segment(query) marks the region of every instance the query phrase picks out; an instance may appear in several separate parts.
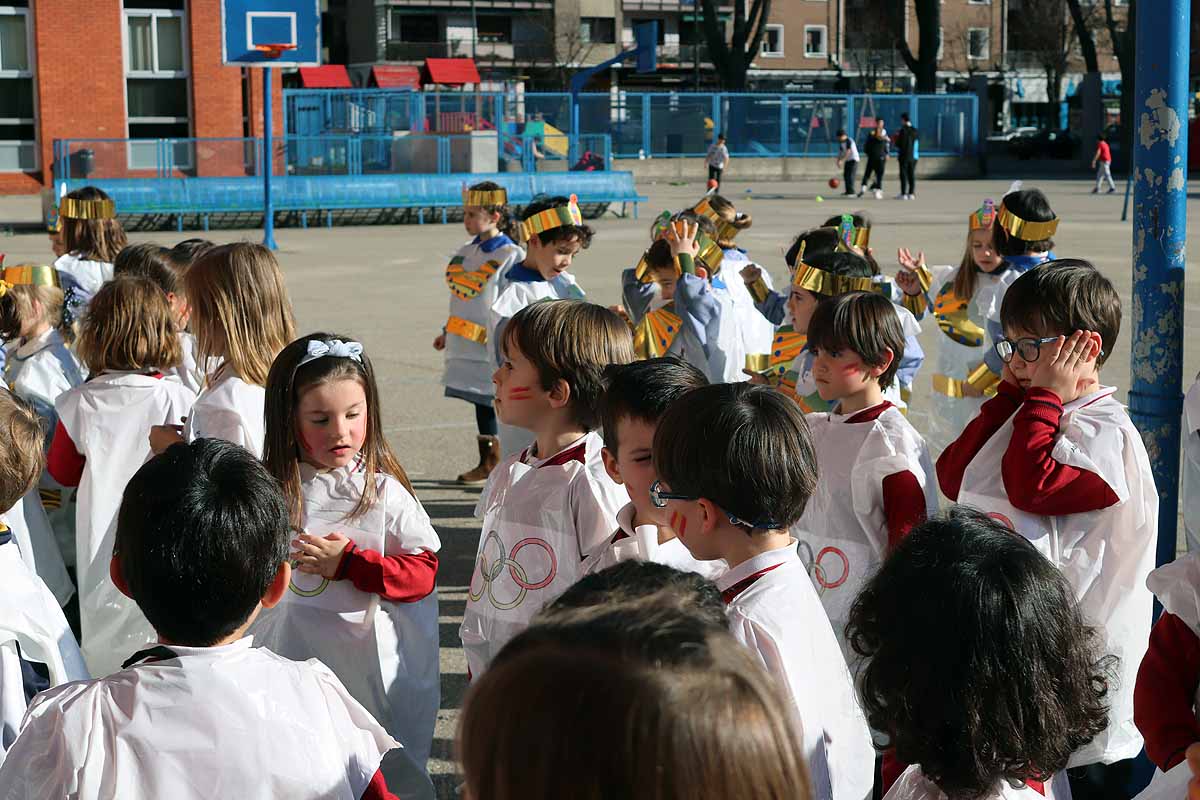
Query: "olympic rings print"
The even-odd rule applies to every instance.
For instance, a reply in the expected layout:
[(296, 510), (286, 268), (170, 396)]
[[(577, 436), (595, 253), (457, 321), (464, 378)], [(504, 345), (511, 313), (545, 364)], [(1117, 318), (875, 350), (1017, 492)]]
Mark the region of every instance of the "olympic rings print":
[[(557, 574), (557, 561), (553, 550), (549, 544), (542, 539), (530, 537), (521, 540), (515, 544), (510, 552), (506, 554), (504, 544), (496, 531), (489, 531), (477, 560), (478, 573), (483, 583), (476, 592), (474, 588), (474, 575), (468, 590), (469, 599), (477, 602), (486, 594), (490, 603), (499, 610), (510, 610), (522, 604), (529, 591), (545, 588), (553, 581)], [(531, 546), (543, 549), (550, 563), (545, 576), (538, 580), (531, 580), (523, 564), (518, 561), (518, 556), (525, 548)], [(520, 590), (509, 600), (497, 599), (495, 587), (506, 567), (510, 576)], [(488, 547), (494, 540), (496, 556), (489, 564)]]
[[(289, 590), (297, 595), (308, 598), (317, 596), (324, 592), (326, 588), (330, 585), (330, 580), (326, 578), (322, 577), (321, 582), (314, 589), (302, 589), (296, 584), (295, 579), (297, 574), (294, 570), (289, 585)], [(299, 562), (292, 562), (293, 571)]]
[[(850, 563), (848, 557), (841, 549), (831, 546), (823, 547), (814, 557), (811, 545), (806, 541), (799, 542), (801, 560), (817, 585), (818, 590), (822, 593), (826, 590), (839, 588), (848, 580), (850, 572)], [(831, 573), (837, 577), (830, 578)]]

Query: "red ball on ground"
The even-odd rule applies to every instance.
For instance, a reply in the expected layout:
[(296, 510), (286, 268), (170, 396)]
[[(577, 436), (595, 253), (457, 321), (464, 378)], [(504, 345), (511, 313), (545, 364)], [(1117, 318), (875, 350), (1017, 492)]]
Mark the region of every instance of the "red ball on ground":
[(718, 182), (714, 179), (709, 179), (707, 183), (707, 189), (711, 190), (718, 188)]
[(828, 182), (828, 187), (835, 189), (839, 187), (840, 183), (839, 178), (830, 178)]

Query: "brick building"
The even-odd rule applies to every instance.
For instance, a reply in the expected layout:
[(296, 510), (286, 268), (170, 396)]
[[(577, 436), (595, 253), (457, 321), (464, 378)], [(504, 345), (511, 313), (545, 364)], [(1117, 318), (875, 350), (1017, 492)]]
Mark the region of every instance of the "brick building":
[[(261, 135), (261, 77), (257, 71), (221, 65), (221, 0), (89, 0), (85, 7), (77, 0), (0, 0), (0, 194), (34, 193), (53, 181), (54, 140), (183, 139), (190, 137), (241, 137)], [(80, 169), (90, 167), (93, 176), (138, 174), (139, 167), (153, 175), (155, 142), (130, 144), (93, 141), (71, 146)], [(230, 174), (246, 157), (246, 148), (235, 142), (215, 153), (183, 141), (173, 145), (177, 175)], [(282, 130), (282, 97), (279, 79), (275, 78), (275, 129)], [(91, 157), (83, 161), (81, 150), (91, 150)]]

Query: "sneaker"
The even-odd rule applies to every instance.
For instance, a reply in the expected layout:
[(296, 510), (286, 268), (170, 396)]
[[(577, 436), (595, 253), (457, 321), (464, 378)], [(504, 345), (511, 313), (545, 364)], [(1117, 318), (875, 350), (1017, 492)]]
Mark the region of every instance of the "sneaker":
[(915, 200), (915, 195), (913, 194), (908, 194), (906, 199), (909, 200)]
[(908, 199), (908, 195), (902, 193), (897, 195), (896, 195), (894, 199), (899, 200), (904, 200)]
[(1116, 190), (1115, 188), (1111, 188), (1105, 193), (1108, 194), (1112, 194), (1116, 192)]
[(860, 189), (856, 195), (856, 197), (862, 198), (866, 190), (865, 186), (861, 188)]
[(883, 199), (883, 191), (877, 188), (874, 192), (875, 199), (879, 200)]
[(1093, 194), (1098, 194), (1099, 190), (1098, 188), (1093, 188), (1090, 193)]

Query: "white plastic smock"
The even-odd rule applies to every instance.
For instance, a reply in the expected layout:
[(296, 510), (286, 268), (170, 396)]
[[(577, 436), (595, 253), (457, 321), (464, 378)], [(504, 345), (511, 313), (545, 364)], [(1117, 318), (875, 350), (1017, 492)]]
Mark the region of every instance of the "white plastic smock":
[(844, 631), (851, 605), (867, 580), (877, 571), (888, 551), (888, 530), (883, 498), (883, 479), (896, 473), (911, 472), (922, 487), (927, 514), (935, 513), (938, 503), (935, 473), (925, 441), (894, 405), (871, 421), (847, 422), (855, 416), (818, 412), (805, 415), (816, 450), (819, 473), (818, 483), (802, 517), (792, 527), (792, 535), (799, 540), (799, 552), (848, 663), (854, 662)]
[[(415, 603), (383, 601), (379, 595), (359, 590), (349, 579), (327, 581), (319, 576), (294, 571), (290, 589), (278, 606), (263, 611), (250, 630), (256, 644), (292, 659), (316, 658), (329, 667), (351, 693), (402, 745), (423, 771), (428, 758), (440, 699), (438, 605), (436, 590)], [(361, 497), (367, 476), (357, 462), (335, 470), (319, 471), (304, 463), (301, 469), (305, 531), (318, 537), (337, 530), (351, 539), (357, 547), (390, 556), (440, 550), (440, 541), (421, 504), (393, 476), (376, 474), (377, 501), (362, 517), (346, 519)]]
[(27, 492), (17, 504), (3, 515), (6, 522), (13, 533), (15, 542), (27, 567), (42, 579), (56, 598), (60, 606), (64, 606), (75, 592), (75, 585), (71, 580), (49, 519), (42, 504), (37, 487)]
[[(980, 800), (1071, 800), (1072, 796), (1065, 772), (1061, 772), (1056, 774), (1042, 786), (1042, 792), (1028, 784), (1016, 788), (1003, 781)], [(918, 765), (911, 765), (897, 780), (885, 796), (883, 800), (947, 800), (947, 796), (930, 780), (926, 777)]]
[(1059, 516), (1042, 516), (1017, 510), (1007, 499), (1000, 465), (1013, 433), (1012, 416), (984, 445), (964, 471), (958, 503), (979, 508), (1029, 539), (1069, 579), (1085, 617), (1103, 632), (1103, 651), (1121, 659), (1116, 683), (1110, 690), (1110, 725), (1105, 731), (1074, 754), (1069, 766), (1111, 763), (1135, 756), (1142, 747), (1142, 737), (1133, 722), (1133, 692), (1138, 668), (1146, 651), (1151, 627), (1152, 597), (1145, 580), (1154, 568), (1157, 537), (1158, 497), (1143, 440), (1109, 386), (1065, 405), (1052, 457), (1057, 462), (1095, 473), (1118, 496), (1118, 504), (1097, 511)]
[(54, 328), (49, 328), (42, 334), (26, 342), (9, 344), (4, 378), (15, 394), (30, 403), (47, 423), (47, 439), (53, 432), (57, 422), (57, 416), (54, 410), (54, 402), (60, 394), (82, 383), (84, 379), (83, 370), (73, 353), (67, 348), (60, 332)]
[(77, 495), (76, 551), (83, 652), (92, 675), (104, 676), (116, 670), (126, 657), (157, 637), (134, 602), (120, 593), (108, 575), (115, 537), (117, 515), (126, 483), (151, 456), (148, 434), (152, 425), (175, 424), (188, 413), (196, 396), (173, 377), (158, 377), (135, 372), (108, 372), (94, 377), (86, 383), (62, 394), (55, 403), (61, 423), (86, 461)]
[[(710, 378), (717, 382), (737, 382), (749, 380), (744, 371), (747, 351), (743, 337), (742, 326), (734, 296), (723, 274), (710, 279), (711, 291), (721, 308), (714, 334), (709, 334), (708, 350)], [(733, 284), (741, 286), (742, 290), (748, 292), (739, 276), (732, 274)]]
[(1182, 500), (1187, 549), (1191, 552), (1200, 552), (1200, 378), (1189, 389), (1184, 398), (1183, 423)]
[(754, 300), (739, 273), (746, 267), (751, 265), (759, 267), (762, 279), (769, 291), (774, 289), (772, 278), (766, 269), (749, 258), (745, 250), (738, 248), (723, 250), (723, 258), (721, 264), (721, 273), (734, 307), (742, 340), (743, 349), (746, 354), (765, 354), (771, 352), (776, 327), (755, 307)]
[(1188, 785), (1192, 777), (1192, 773), (1186, 760), (1171, 769), (1166, 773), (1156, 770), (1149, 785), (1142, 792), (1135, 796), (1134, 800), (1187, 800), (1188, 794)]
[[(1165, 611), (1178, 617), (1200, 639), (1200, 553), (1190, 552), (1152, 571), (1146, 581), (1147, 587), (1159, 601)], [(1194, 698), (1197, 720), (1200, 721), (1200, 687), (1198, 687)]]
[(230, 366), (224, 365), (196, 399), (187, 420), (183, 437), (190, 442), (200, 438), (222, 439), (245, 448), (257, 458), (261, 458), (265, 440), (265, 419), (264, 414), (265, 388), (245, 381), (233, 371)]
[(624, 561), (635, 560), (661, 564), (685, 572), (697, 573), (710, 580), (714, 580), (729, 569), (724, 559), (705, 561), (696, 560), (678, 537), (659, 543), (659, 526), (651, 524), (633, 525), (635, 509), (632, 503), (628, 503), (616, 515), (618, 530), (599, 556), (588, 567), (588, 573), (597, 572)]
[(484, 520), (460, 632), (471, 675), (478, 677), (508, 640), (527, 627), (533, 616), (586, 573), (587, 562), (599, 556), (617, 527), (616, 512), (629, 501), (623, 487), (614, 483), (604, 469), (600, 454), (603, 444), (594, 431), (548, 459), (523, 458), (524, 452), (505, 459), (492, 473), (476, 507), (476, 515)]
[[(188, 331), (180, 331), (178, 335), (182, 356), (181, 364), (165, 372), (178, 377), (183, 385), (191, 389), (198, 394), (204, 389), (207, 373), (200, 365), (200, 357), (197, 338)], [(208, 372), (215, 372), (220, 363), (220, 359), (210, 358), (205, 361), (209, 366)]]
[(65, 289), (74, 288), (83, 293), (81, 298), (85, 305), (104, 283), (112, 280), (114, 276), (114, 268), (112, 263), (91, 260), (82, 258), (79, 253), (69, 253), (61, 256), (55, 261), (53, 266), (60, 274)]
[(206, 799), (210, 798), (358, 800), (395, 742), (325, 666), (316, 661), (295, 662), (251, 645), (249, 637), (213, 648), (171, 647), (178, 657), (142, 663), (95, 681), (72, 683), (40, 694), (32, 701), (23, 729), (0, 772), (0, 796), (10, 800), (139, 798)]

